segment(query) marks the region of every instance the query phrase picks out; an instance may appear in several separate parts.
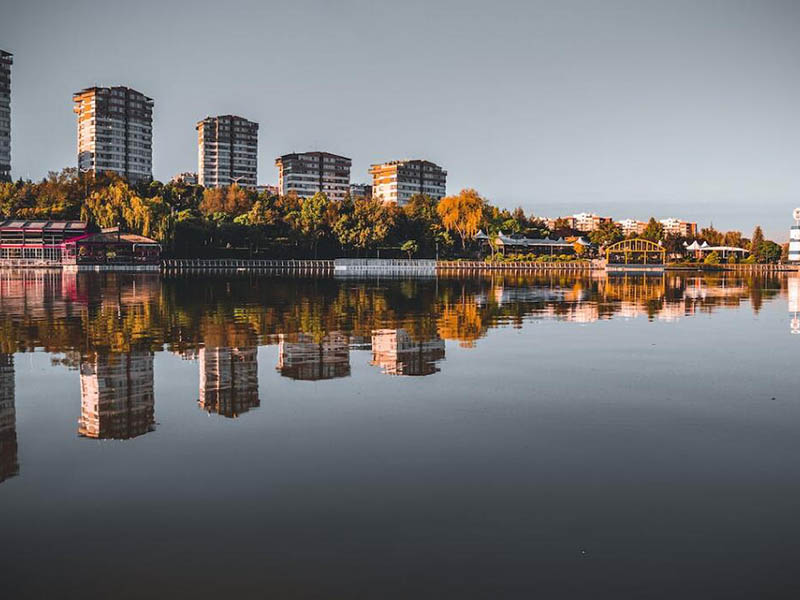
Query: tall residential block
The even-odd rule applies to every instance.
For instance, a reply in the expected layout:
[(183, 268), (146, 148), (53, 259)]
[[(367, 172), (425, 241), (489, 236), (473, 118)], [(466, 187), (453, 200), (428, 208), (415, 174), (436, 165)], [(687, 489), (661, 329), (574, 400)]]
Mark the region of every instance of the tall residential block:
[(114, 172), (125, 177), (129, 182), (152, 181), (152, 124), (153, 100), (137, 91), (126, 87), (92, 87), (73, 94), (74, 111), (77, 115), (78, 166), (82, 171), (103, 172)]
[(404, 206), (413, 195), (424, 194), (438, 201), (446, 195), (446, 182), (447, 172), (439, 166), (429, 161), (423, 160), (402, 160), (372, 165), (370, 169), (373, 178), (372, 195), (375, 199), (400, 206)]
[(199, 184), (206, 187), (221, 187), (231, 185), (235, 183), (243, 187), (255, 187), (257, 183), (257, 169), (258, 123), (233, 115), (223, 115), (212, 117), (207, 117), (196, 124), (198, 135), (198, 176)]
[(11, 91), (11, 68), (13, 61), (13, 54), (0, 50), (0, 181), (10, 181), (11, 163), (11, 111), (10, 107)]
[(329, 200), (342, 201), (350, 191), (350, 170), (352, 162), (349, 158), (325, 152), (307, 152), (286, 154), (277, 158), (275, 163), (279, 170), (279, 192), (282, 196), (294, 191), (299, 197), (310, 197), (319, 192), (325, 193)]

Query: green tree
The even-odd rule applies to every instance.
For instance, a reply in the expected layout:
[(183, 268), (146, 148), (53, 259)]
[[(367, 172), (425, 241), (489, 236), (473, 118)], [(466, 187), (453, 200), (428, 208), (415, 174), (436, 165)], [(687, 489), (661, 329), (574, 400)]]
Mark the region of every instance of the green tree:
[(772, 264), (777, 263), (780, 261), (782, 253), (782, 249), (780, 245), (770, 240), (766, 240), (761, 243), (758, 255), (762, 262)]
[(712, 251), (706, 256), (704, 260), (704, 264), (709, 265), (718, 265), (720, 262), (720, 258), (716, 251)]
[(318, 192), (313, 196), (302, 200), (299, 217), (298, 221), (302, 232), (311, 241), (314, 257), (317, 258), (317, 249), (319, 241), (324, 235), (326, 231), (328, 207), (329, 203), (326, 195), (322, 192)]
[(414, 240), (406, 240), (401, 246), (400, 250), (407, 253), (409, 259), (411, 259), (413, 254), (417, 252), (419, 248), (417, 242)]
[(351, 206), (343, 206), (333, 227), (333, 231), (341, 246), (359, 251), (367, 250), (376, 247), (386, 239), (393, 225), (393, 213), (378, 200), (361, 198), (353, 201)]
[(658, 242), (662, 240), (664, 236), (664, 232), (663, 225), (652, 217), (651, 216), (641, 236), (643, 238), (654, 242)]
[(622, 240), (624, 237), (620, 226), (610, 221), (600, 223), (600, 226), (589, 234), (589, 238), (592, 243), (598, 246), (604, 246), (612, 244)]
[(757, 261), (760, 262), (764, 259), (761, 253), (763, 245), (764, 239), (763, 231), (760, 226), (756, 226), (752, 235), (751, 240), (750, 250), (752, 255), (755, 256)]

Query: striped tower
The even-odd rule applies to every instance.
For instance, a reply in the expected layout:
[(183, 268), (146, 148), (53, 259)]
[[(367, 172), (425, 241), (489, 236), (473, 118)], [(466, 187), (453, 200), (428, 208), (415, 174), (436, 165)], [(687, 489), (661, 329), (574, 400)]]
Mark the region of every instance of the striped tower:
[(800, 208), (796, 208), (793, 212), (793, 216), (795, 220), (795, 224), (790, 228), (788, 261), (792, 263), (800, 263)]

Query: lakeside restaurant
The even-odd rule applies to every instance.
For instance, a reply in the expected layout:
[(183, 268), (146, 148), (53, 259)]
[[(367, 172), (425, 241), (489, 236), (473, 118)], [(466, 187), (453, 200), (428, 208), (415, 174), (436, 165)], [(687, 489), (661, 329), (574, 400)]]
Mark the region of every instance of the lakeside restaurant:
[(0, 221), (0, 266), (61, 266), (64, 252), (64, 243), (68, 240), (73, 240), (87, 235), (87, 223), (80, 221), (62, 221), (40, 220), (8, 219)]
[(105, 230), (98, 233), (89, 232), (87, 223), (80, 221), (59, 221), (14, 219), (0, 221), (0, 267), (46, 267), (57, 268), (66, 267), (78, 269), (83, 265), (92, 267), (111, 268), (115, 266), (157, 268), (160, 263), (161, 245), (153, 239), (134, 234), (122, 233), (116, 228)]
[(121, 233), (118, 229), (114, 228), (66, 241), (64, 245), (63, 265), (90, 266), (130, 266), (157, 267), (160, 263), (161, 245), (156, 241), (141, 235), (128, 233)]

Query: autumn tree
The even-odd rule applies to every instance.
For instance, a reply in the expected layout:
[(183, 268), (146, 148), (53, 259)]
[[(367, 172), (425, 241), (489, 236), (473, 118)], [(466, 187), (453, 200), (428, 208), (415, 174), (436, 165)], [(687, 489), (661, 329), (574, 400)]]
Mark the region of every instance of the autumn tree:
[(483, 209), (485, 202), (475, 189), (464, 189), (458, 195), (445, 197), (440, 200), (437, 211), (445, 228), (451, 231), (455, 231), (462, 240), (462, 249), (466, 249), (466, 239), (472, 237), (478, 230), (482, 219)]

